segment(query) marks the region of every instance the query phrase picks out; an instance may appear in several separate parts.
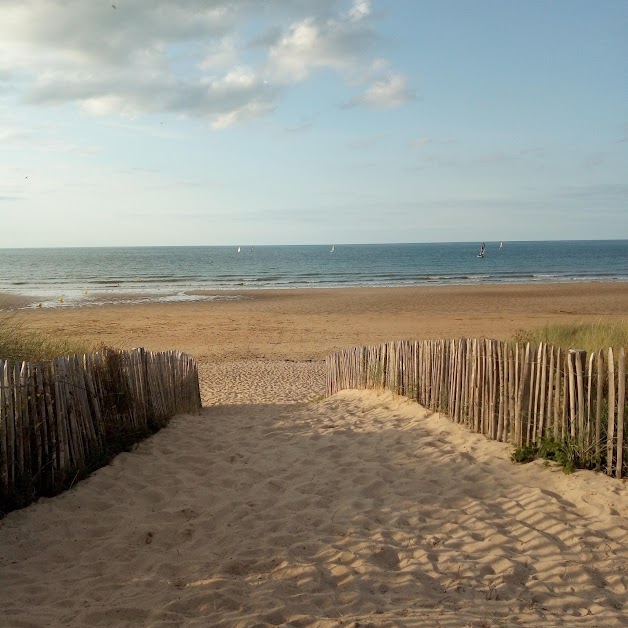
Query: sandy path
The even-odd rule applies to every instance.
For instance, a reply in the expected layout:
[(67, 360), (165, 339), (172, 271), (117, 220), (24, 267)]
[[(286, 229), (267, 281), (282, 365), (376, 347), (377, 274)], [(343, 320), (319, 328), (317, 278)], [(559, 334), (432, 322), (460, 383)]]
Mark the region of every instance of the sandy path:
[(199, 364), (199, 377), (203, 406), (226, 404), (259, 403), (289, 403), (302, 402), (322, 397), (325, 392), (325, 362), (306, 362), (280, 361), (270, 362), (249, 360), (232, 362), (212, 362)]
[(514, 466), (508, 459), (510, 448), (475, 435), (390, 394), (344, 392), (329, 400), (291, 405), (215, 405), (198, 416), (177, 416), (169, 426), (65, 494), (11, 514), (0, 526), (0, 624), (8, 626), (440, 626), (625, 626), (628, 622), (628, 498), (621, 483), (586, 472), (568, 476), (540, 465)]

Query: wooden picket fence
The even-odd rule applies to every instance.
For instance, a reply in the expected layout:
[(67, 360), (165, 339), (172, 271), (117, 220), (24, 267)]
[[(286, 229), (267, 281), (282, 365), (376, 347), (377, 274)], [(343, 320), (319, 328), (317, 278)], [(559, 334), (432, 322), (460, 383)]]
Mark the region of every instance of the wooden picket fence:
[(347, 349), (326, 357), (326, 395), (331, 395), (343, 389), (386, 389), (413, 399), (430, 409), (448, 415), (452, 420), (492, 439), (510, 443), (516, 447), (539, 443), (544, 436), (564, 444), (578, 460), (579, 466), (603, 471), (620, 479), (628, 473), (626, 456), (628, 432), (624, 427), (626, 423), (626, 381), (625, 350), (620, 348), (616, 358), (612, 349), (590, 353), (578, 350), (562, 350), (544, 343), (523, 345), (487, 339), (449, 339), (445, 340), (398, 341), (376, 346)]
[(191, 356), (175, 351), (155, 353), (141, 349), (130, 351), (107, 351), (99, 353), (58, 358), (46, 363), (13, 362), (0, 359), (0, 514), (29, 503), (38, 496), (54, 494), (109, 460), (112, 456), (165, 425), (169, 418), (178, 413), (199, 411), (201, 404), (197, 364)]

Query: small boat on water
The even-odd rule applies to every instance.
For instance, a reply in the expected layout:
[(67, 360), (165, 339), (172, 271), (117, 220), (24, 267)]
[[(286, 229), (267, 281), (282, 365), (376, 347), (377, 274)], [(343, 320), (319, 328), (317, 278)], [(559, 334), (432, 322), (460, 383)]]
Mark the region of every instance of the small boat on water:
[(332, 245), (330, 252), (330, 253), (334, 253), (335, 251), (335, 245)]
[(499, 248), (502, 249), (503, 247), (503, 242), (500, 241), (500, 243)]
[(477, 257), (480, 258), (484, 258), (485, 256), (485, 243), (482, 243), (482, 245), (480, 251), (480, 252)]
[(238, 247), (237, 252), (240, 253), (241, 251), (241, 247)]

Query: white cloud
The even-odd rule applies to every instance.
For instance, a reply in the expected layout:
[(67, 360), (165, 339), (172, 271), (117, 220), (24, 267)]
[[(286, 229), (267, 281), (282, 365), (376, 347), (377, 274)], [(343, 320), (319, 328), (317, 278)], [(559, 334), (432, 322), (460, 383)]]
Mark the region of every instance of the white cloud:
[[(292, 85), (307, 79), (317, 70), (330, 69), (354, 85), (358, 76), (369, 78), (376, 67), (385, 67), (385, 61), (371, 57), (378, 41), (370, 0), (355, 0), (347, 11), (346, 0), (321, 0), (315, 3), (305, 0), (212, 0), (122, 0), (116, 3), (79, 0), (54, 1), (50, 0), (0, 0), (0, 80), (4, 79), (0, 93), (40, 106), (74, 103), (91, 115), (133, 117), (144, 113), (173, 112), (192, 117), (208, 118), (216, 129), (266, 114), (276, 108), (282, 93)], [(387, 83), (375, 83), (356, 103), (379, 106), (393, 106), (407, 100), (403, 77), (393, 74)]]
[(340, 15), (328, 18), (309, 16), (291, 24), (289, 28), (271, 45), (268, 56), (269, 60), (269, 73), (277, 81), (289, 82), (305, 80), (311, 73), (318, 69), (331, 69), (341, 73), (350, 73), (371, 64), (365, 62), (365, 58), (375, 44), (376, 36), (372, 25), (367, 18), (369, 13), (365, 8), (359, 18), (354, 15), (355, 5), (349, 15)]
[(198, 64), (199, 70), (208, 71), (219, 70), (226, 67), (237, 65), (239, 59), (238, 48), (235, 36), (229, 35), (220, 39), (217, 43), (213, 43), (207, 46), (202, 58)]
[(371, 6), (369, 0), (355, 0), (352, 8), (349, 13), (350, 17), (354, 20), (360, 20), (370, 15), (371, 11)]
[(312, 18), (307, 18), (301, 22), (292, 26), (289, 32), (283, 36), (279, 42), (271, 48), (269, 55), (273, 69), (272, 74), (276, 79), (292, 81), (301, 81), (305, 79), (313, 68), (329, 64), (330, 60), (325, 58), (325, 50), (318, 27)]
[(405, 77), (399, 74), (393, 74), (384, 79), (377, 81), (361, 94), (352, 100), (350, 104), (362, 104), (378, 108), (390, 108), (403, 105), (414, 99), (414, 93), (407, 87)]
[(231, 110), (227, 113), (215, 116), (212, 123), (212, 127), (216, 129), (221, 129), (235, 124), (239, 122), (263, 115), (272, 110), (272, 105), (263, 103), (250, 103), (238, 109)]

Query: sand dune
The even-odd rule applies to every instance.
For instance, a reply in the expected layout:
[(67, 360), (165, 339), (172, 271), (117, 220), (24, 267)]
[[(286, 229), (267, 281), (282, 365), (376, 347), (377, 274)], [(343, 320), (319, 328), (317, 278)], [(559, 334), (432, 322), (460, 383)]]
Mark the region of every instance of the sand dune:
[[(200, 416), (178, 416), (168, 427), (64, 494), (9, 515), (0, 526), (0, 624), (8, 626), (475, 626), (627, 626), (628, 500), (622, 483), (582, 471), (571, 476), (539, 464), (516, 466), (509, 461), (510, 447), (470, 433), (412, 403), (383, 393), (347, 391), (327, 400), (304, 403), (237, 403), (237, 397), (206, 408)], [(204, 370), (209, 379), (229, 376), (216, 367)], [(310, 365), (311, 395), (316, 392), (316, 366)], [(211, 404), (212, 391), (204, 393)]]

